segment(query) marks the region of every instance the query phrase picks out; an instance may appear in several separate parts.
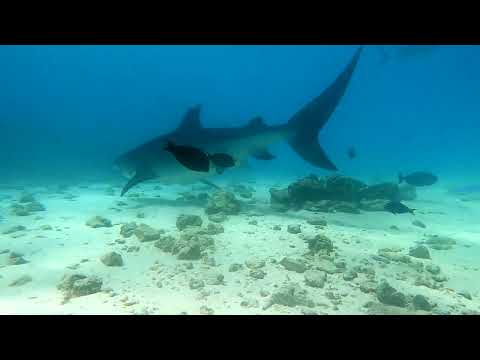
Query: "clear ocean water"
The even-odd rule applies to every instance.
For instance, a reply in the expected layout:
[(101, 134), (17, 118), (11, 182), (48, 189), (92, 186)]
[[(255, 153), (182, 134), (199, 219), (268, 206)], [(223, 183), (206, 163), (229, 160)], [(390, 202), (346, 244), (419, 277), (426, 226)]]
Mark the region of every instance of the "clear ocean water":
[[(188, 109), (200, 104), (200, 121), (204, 128), (242, 128), (259, 115), (266, 127), (281, 127), (336, 80), (352, 60), (359, 46), (202, 46), (1, 46), (0, 51), (0, 293), (0, 312), (11, 314), (318, 314), (471, 314), (480, 311), (480, 287), (477, 283), (480, 252), (478, 218), (480, 214), (479, 119), (480, 48), (476, 46), (364, 46), (344, 93), (317, 137), (321, 147), (339, 171), (329, 171), (304, 160), (284, 139), (267, 145), (273, 160), (259, 160), (251, 156), (241, 166), (207, 177), (219, 190), (200, 182), (167, 184), (155, 175), (135, 185), (124, 197), (119, 194), (129, 179), (114, 167), (115, 159), (146, 142), (177, 129)], [(345, 200), (340, 193), (357, 180), (365, 187), (386, 183), (397, 187), (399, 171), (406, 175), (420, 171), (434, 174), (439, 180), (433, 185), (412, 187), (417, 195), (402, 202), (417, 213), (392, 214), (382, 208), (389, 196), (374, 198), (376, 210), (371, 212), (358, 198)], [(333, 175), (347, 182), (324, 199), (309, 198), (299, 208), (289, 190), (312, 173), (320, 184)], [(332, 245), (331, 251), (311, 250), (314, 237), (325, 236)], [(281, 210), (275, 207), (271, 188), (291, 194)], [(193, 146), (203, 136), (198, 128), (187, 137)], [(218, 134), (207, 140), (207, 145), (229, 140)], [(258, 129), (249, 133), (239, 146), (245, 148)], [(226, 209), (209, 210), (218, 199)], [(231, 201), (239, 210), (228, 210), (223, 202)], [(351, 146), (356, 150), (354, 159), (347, 155)], [(418, 251), (428, 251), (428, 256), (417, 257)], [(183, 230), (182, 220), (192, 226)], [(328, 199), (339, 204), (324, 205)], [(218, 222), (218, 213), (227, 218)], [(313, 137), (317, 130), (307, 128)]]

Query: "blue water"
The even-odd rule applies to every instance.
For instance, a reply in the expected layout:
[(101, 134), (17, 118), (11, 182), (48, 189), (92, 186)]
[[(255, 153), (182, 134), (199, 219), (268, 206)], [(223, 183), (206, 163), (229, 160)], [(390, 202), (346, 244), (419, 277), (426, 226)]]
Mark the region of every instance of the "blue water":
[[(186, 108), (201, 103), (204, 126), (240, 126), (256, 115), (262, 115), (268, 124), (284, 123), (307, 102), (320, 93), (343, 69), (357, 47), (353, 46), (0, 46), (0, 70), (1, 76), (0, 99), (2, 140), (0, 146), (3, 179), (76, 177), (82, 174), (110, 174), (112, 161), (117, 155), (146, 140), (176, 127)], [(346, 95), (320, 136), (323, 147), (343, 173), (364, 178), (394, 179), (398, 171), (430, 170), (445, 179), (478, 178), (479, 139), (480, 135), (478, 98), (480, 49), (476, 46), (441, 46), (431, 52), (403, 58), (395, 55), (395, 47), (387, 46), (393, 54), (391, 61), (382, 65), (377, 47), (367, 45)], [(252, 162), (252, 166), (265, 175), (288, 172), (294, 175), (308, 172), (327, 173), (305, 163), (287, 146), (281, 143), (272, 150), (279, 158), (269, 164)], [(359, 157), (353, 162), (346, 157), (346, 150), (354, 145)]]
[[(310, 174), (329, 175), (328, 171), (309, 165), (285, 143), (274, 144), (268, 149), (277, 157), (271, 161), (249, 160), (249, 168), (229, 169), (211, 181), (225, 185), (252, 185), (252, 191), (234, 190), (246, 211), (231, 210), (222, 221), (210, 216), (206, 202), (185, 187), (140, 183), (136, 193), (120, 198), (118, 193), (127, 180), (112, 167), (116, 157), (151, 139), (175, 129), (188, 108), (200, 104), (203, 127), (240, 127), (258, 115), (269, 125), (286, 124), (295, 113), (326, 89), (346, 67), (359, 46), (0, 46), (0, 287), (6, 296), (0, 298), (0, 313), (89, 312), (127, 312), (123, 297), (140, 302), (131, 308), (140, 313), (208, 313), (207, 304), (220, 313), (264, 313), (263, 304), (289, 280), (308, 290), (308, 297), (331, 306), (317, 306), (318, 313), (365, 313), (366, 301), (385, 302), (377, 296), (383, 277), (408, 296), (424, 295), (439, 306), (432, 313), (460, 313), (480, 310), (478, 222), (480, 207), (474, 194), (479, 192), (480, 46), (440, 46), (428, 49), (385, 45), (388, 61), (377, 46), (366, 46), (343, 99), (319, 135), (320, 144), (341, 173), (370, 184), (388, 181), (398, 183), (398, 172), (431, 171), (440, 178), (436, 185), (417, 189), (418, 197), (403, 201), (417, 212), (394, 215), (379, 208), (386, 196), (361, 205), (337, 200), (326, 209), (322, 200), (300, 210), (293, 201), (284, 211), (273, 206), (268, 189), (285, 188), (292, 182)], [(316, 269), (329, 260), (324, 256), (304, 256), (310, 249), (303, 236), (322, 234), (320, 246), (336, 245), (330, 267), (352, 269), (361, 264), (356, 284), (365, 284), (366, 292), (339, 273), (329, 273), (326, 287), (310, 286), (304, 274), (286, 267), (283, 257), (299, 257)], [(185, 259), (161, 248), (164, 242), (183, 239), (178, 220), (184, 215), (201, 216), (203, 229), (214, 228), (217, 246)], [(61, 305), (62, 294), (58, 286), (63, 276), (74, 271), (103, 278), (103, 288), (111, 288), (118, 294), (107, 303), (96, 291), (79, 296), (66, 311)], [(401, 253), (442, 268), (435, 281), (428, 269), (421, 274), (434, 284), (428, 289), (418, 281), (419, 267), (397, 261)], [(208, 296), (190, 286), (193, 277), (201, 278), (207, 270), (217, 270), (225, 275), (226, 284), (205, 284)], [(157, 242), (142, 242), (144, 229), (128, 237), (121, 225), (140, 222), (152, 227), (150, 234), (168, 234)], [(445, 243), (428, 245), (430, 260), (411, 255), (410, 248), (431, 239)], [(105, 263), (104, 256), (114, 249), (125, 261), (120, 270)], [(250, 271), (248, 260), (264, 260), (265, 274)], [(386, 261), (380, 250), (386, 247), (400, 251)], [(22, 275), (32, 275), (33, 281), (11, 286)], [(376, 278), (362, 273), (365, 263), (376, 272)], [(244, 270), (229, 271), (233, 264), (245, 264)], [(313, 216), (323, 218), (327, 226), (310, 221)], [(349, 160), (348, 149), (354, 147), (358, 157)], [(181, 240), (182, 251), (197, 248)], [(217, 220), (224, 223), (224, 233), (215, 228)], [(258, 305), (249, 307), (248, 297), (258, 301)], [(287, 313), (303, 312), (293, 305)], [(333, 291), (343, 302), (332, 302)], [(24, 254), (26, 263), (11, 253)], [(372, 280), (378, 287), (368, 293)], [(92, 217), (107, 217), (104, 223)], [(444, 244), (454, 238), (454, 247)]]

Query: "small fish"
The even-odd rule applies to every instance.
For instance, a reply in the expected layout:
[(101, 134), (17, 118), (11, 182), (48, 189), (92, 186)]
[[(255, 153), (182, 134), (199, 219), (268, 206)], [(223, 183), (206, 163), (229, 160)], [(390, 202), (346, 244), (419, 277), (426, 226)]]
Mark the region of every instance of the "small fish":
[(225, 168), (227, 168), (235, 166), (235, 160), (230, 155), (222, 153), (217, 153), (209, 156), (210, 159), (215, 166), (219, 166)]
[(349, 159), (353, 159), (356, 158), (356, 151), (354, 147), (350, 147), (348, 151), (348, 155)]
[(392, 201), (388, 203), (387, 203), (384, 208), (386, 211), (396, 215), (396, 214), (400, 214), (409, 213), (414, 214), (415, 209), (411, 209), (409, 208), (405, 205), (398, 201)]
[(230, 155), (222, 153), (217, 153), (212, 155), (208, 155), (210, 160), (213, 164), (215, 167), (218, 174), (222, 174), (224, 172), (225, 168), (229, 168), (235, 166), (235, 160)]
[(399, 182), (400, 185), (404, 180), (407, 184), (419, 187), (424, 186), (429, 186), (434, 184), (438, 181), (438, 177), (430, 173), (426, 172), (416, 172), (406, 176), (401, 175), (403, 174), (401, 173), (400, 172), (398, 176)]
[(169, 152), (184, 166), (189, 169), (193, 171), (202, 172), (209, 172), (210, 168), (210, 160), (207, 154), (200, 149), (188, 146), (178, 146), (170, 141), (168, 141), (167, 147), (164, 149)]

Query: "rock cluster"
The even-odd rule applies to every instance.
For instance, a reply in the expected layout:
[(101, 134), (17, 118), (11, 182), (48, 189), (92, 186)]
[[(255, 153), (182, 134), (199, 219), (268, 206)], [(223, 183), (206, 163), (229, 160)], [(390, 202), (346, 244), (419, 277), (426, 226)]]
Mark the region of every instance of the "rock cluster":
[(272, 208), (278, 211), (295, 210), (305, 209), (306, 210), (320, 212), (336, 212), (357, 213), (361, 210), (370, 211), (383, 211), (383, 208), (387, 201), (394, 199), (412, 198), (412, 189), (408, 188), (408, 191), (393, 183), (384, 183), (372, 185), (367, 185), (360, 181), (346, 176), (331, 176), (319, 178), (315, 175), (310, 175), (291, 184), (285, 189), (270, 189), (270, 193), (271, 197), (270, 201)]
[(301, 226), (299, 225), (288, 225), (287, 230), (288, 233), (293, 234), (297, 234), (301, 233)]
[(327, 278), (327, 274), (325, 272), (316, 270), (309, 270), (305, 272), (304, 276), (306, 285), (311, 287), (318, 288), (323, 288)]
[(426, 245), (435, 250), (449, 250), (456, 244), (456, 240), (453, 239), (449, 237), (445, 236), (431, 235), (433, 236), (429, 236), (425, 242)]
[(232, 189), (234, 193), (239, 195), (242, 198), (247, 199), (251, 199), (253, 196), (254, 191), (255, 193), (255, 189), (249, 186), (246, 186), (241, 184), (237, 184), (232, 186)]
[(122, 266), (123, 264), (123, 260), (121, 255), (115, 252), (109, 252), (101, 257), (101, 262), (105, 265), (111, 267)]
[(290, 307), (299, 306), (305, 306), (310, 308), (315, 306), (315, 304), (308, 296), (308, 292), (297, 284), (290, 283), (285, 285), (284, 285), (277, 291), (271, 295), (270, 299), (265, 306), (264, 309), (268, 309), (271, 305), (277, 304)]
[(413, 247), (409, 250), (409, 255), (416, 258), (425, 259), (431, 259), (429, 251), (427, 247), (422, 245), (417, 246)]
[(13, 215), (18, 216), (28, 216), (35, 212), (46, 211), (45, 206), (36, 200), (32, 194), (24, 194), (19, 198), (18, 203), (11, 204), (11, 211)]
[[(259, 259), (255, 258), (251, 258), (253, 259), (246, 260), (245, 263), (246, 267), (253, 270), (255, 269), (259, 269), (263, 268), (266, 264), (264, 260)], [(232, 265), (234, 265), (233, 263)]]
[(225, 214), (221, 213), (216, 213), (218, 214), (214, 214), (208, 215), (209, 222), (210, 221), (216, 223), (221, 223), (227, 220), (227, 216)]
[(17, 226), (13, 226), (3, 231), (2, 234), (11, 234), (17, 232), (26, 230), (26, 227), (22, 225), (15, 225)]
[(112, 225), (111, 221), (108, 219), (101, 216), (96, 216), (87, 220), (86, 225), (93, 228), (107, 227), (111, 227)]
[(134, 233), (134, 232), (137, 228), (137, 224), (134, 222), (129, 222), (131, 223), (126, 223), (122, 225), (120, 229), (120, 233), (124, 238), (128, 238), (135, 234)]
[(203, 222), (200, 216), (196, 215), (192, 215), (182, 214), (177, 217), (176, 223), (176, 227), (181, 231), (190, 226), (201, 227)]
[(100, 292), (103, 282), (99, 277), (95, 276), (88, 276), (81, 274), (73, 274), (69, 275), (66, 275), (62, 278), (60, 283), (57, 285), (57, 289), (63, 291), (66, 300), (76, 297), (84, 296)]
[(162, 236), (155, 242), (154, 246), (166, 252), (176, 255), (178, 260), (200, 260), (205, 255), (207, 250), (212, 249), (213, 251), (215, 243), (213, 238), (207, 234), (205, 230), (199, 228), (191, 227), (181, 232), (179, 240), (171, 236)]
[(311, 236), (307, 236), (303, 239), (307, 242), (310, 253), (314, 254), (321, 253), (326, 253), (327, 255), (333, 252), (333, 243), (331, 239), (329, 239), (326, 235), (320, 234), (316, 234), (318, 235)]
[(440, 266), (433, 264), (429, 264), (424, 267), (426, 271), (417, 276), (414, 284), (417, 286), (424, 286), (433, 289), (439, 289), (443, 287), (443, 283), (448, 280), (446, 276), (441, 271)]
[(403, 293), (398, 291), (390, 285), (387, 281), (384, 280), (379, 283), (376, 290), (376, 294), (379, 301), (384, 304), (389, 305), (401, 307), (407, 307), (407, 298)]
[(327, 226), (327, 221), (325, 219), (321, 218), (311, 218), (307, 220), (307, 223), (311, 225), (325, 227), (323, 226)]
[(206, 231), (208, 235), (217, 235), (223, 233), (224, 233), (224, 228), (222, 225), (213, 223), (209, 223), (206, 228)]
[(305, 260), (301, 259), (286, 257), (280, 261), (280, 265), (282, 265), (285, 269), (289, 271), (293, 271), (299, 273), (304, 273), (307, 269), (307, 265)]
[(23, 254), (15, 252), (11, 251), (13, 252), (10, 252), (8, 260), (8, 265), (20, 265), (28, 263), (28, 261), (23, 258)]
[(205, 209), (205, 213), (208, 215), (218, 214), (221, 213), (227, 215), (236, 215), (240, 212), (241, 208), (241, 201), (237, 200), (234, 194), (230, 192), (222, 191), (218, 191), (213, 194), (209, 200)]
[(426, 297), (422, 295), (417, 295), (413, 298), (412, 302), (414, 309), (417, 310), (430, 311), (432, 310), (432, 306)]
[(161, 238), (159, 237), (165, 232), (162, 230), (157, 230), (153, 228), (148, 225), (142, 223), (137, 226), (133, 231), (134, 234), (140, 242), (146, 242), (155, 241)]

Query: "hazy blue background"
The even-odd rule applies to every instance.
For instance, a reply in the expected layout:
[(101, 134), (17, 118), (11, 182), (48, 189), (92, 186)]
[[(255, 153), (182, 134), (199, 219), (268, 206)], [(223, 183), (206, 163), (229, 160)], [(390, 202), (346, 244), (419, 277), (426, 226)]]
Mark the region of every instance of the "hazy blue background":
[[(0, 181), (47, 179), (71, 179), (110, 173), (112, 160), (122, 152), (177, 126), (187, 107), (197, 104), (203, 105), (203, 122), (205, 126), (240, 126), (256, 115), (262, 115), (267, 123), (284, 123), (302, 106), (323, 91), (346, 66), (357, 46), (0, 46)], [(395, 178), (398, 171), (432, 170), (444, 179), (452, 178), (467, 183), (480, 180), (478, 173), (480, 128), (479, 124), (480, 48), (476, 46), (442, 46), (431, 53), (409, 58), (393, 57), (387, 64), (383, 64), (377, 47), (366, 46), (346, 97), (319, 137), (324, 148), (343, 173), (360, 177), (365, 180)], [(284, 144), (271, 149), (279, 158), (257, 169), (258, 162), (252, 161), (256, 176), (273, 176), (284, 173), (301, 176), (311, 172), (322, 174), (327, 172), (310, 167)], [(347, 147), (356, 146), (358, 158), (351, 162), (346, 156)], [(395, 55), (395, 47), (387, 47)]]

